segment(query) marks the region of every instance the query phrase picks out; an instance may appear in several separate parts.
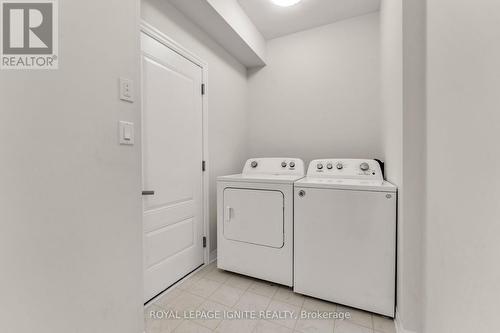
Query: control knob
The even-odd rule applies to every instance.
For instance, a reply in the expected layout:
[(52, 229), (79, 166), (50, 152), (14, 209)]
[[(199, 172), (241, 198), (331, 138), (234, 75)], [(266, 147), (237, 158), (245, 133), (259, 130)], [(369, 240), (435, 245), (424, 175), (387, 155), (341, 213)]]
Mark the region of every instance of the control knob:
[(327, 164), (327, 169), (332, 169), (333, 167), (334, 166), (330, 163)]
[(258, 162), (256, 161), (252, 161), (251, 163), (251, 167), (254, 168), (256, 168), (258, 166)]
[(290, 167), (293, 168), (295, 167), (295, 162), (291, 161), (289, 164)]
[(284, 169), (287, 165), (287, 164), (284, 160), (281, 164), (281, 165)]
[(366, 171), (369, 170), (369, 164), (365, 162), (364, 162), (360, 164), (360, 168), (362, 171)]
[(341, 163), (337, 163), (336, 166), (337, 169), (339, 170), (343, 169), (343, 164)]
[(323, 164), (319, 163), (317, 165), (317, 169), (319, 170), (323, 169)]

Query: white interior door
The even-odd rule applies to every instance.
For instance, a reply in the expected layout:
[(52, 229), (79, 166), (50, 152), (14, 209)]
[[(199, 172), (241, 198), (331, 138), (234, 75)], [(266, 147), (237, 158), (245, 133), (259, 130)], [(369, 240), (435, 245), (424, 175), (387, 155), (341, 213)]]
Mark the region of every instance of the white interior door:
[(143, 127), (143, 182), (144, 190), (154, 191), (153, 195), (143, 195), (144, 264), (145, 301), (149, 300), (203, 263), (202, 226), (203, 219), (202, 196), (202, 163), (203, 145), (202, 122), (202, 97), (201, 93), (202, 69), (198, 66), (148, 35), (141, 33), (142, 55), (142, 77), (143, 99), (142, 115)]

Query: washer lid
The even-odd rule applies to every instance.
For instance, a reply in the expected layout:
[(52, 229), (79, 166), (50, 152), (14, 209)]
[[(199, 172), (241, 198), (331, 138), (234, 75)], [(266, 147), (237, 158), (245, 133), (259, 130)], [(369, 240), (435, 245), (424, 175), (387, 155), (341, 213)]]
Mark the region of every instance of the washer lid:
[(344, 179), (326, 178), (310, 177), (306, 177), (296, 182), (295, 185), (298, 188), (325, 188), (332, 189), (353, 190), (366, 191), (389, 192), (394, 193), (398, 190), (396, 186), (386, 181), (375, 180), (353, 179)]
[(217, 177), (217, 181), (234, 182), (264, 183), (292, 184), (303, 177), (302, 175), (287, 175), (279, 174), (275, 175), (271, 174), (236, 174), (234, 175), (223, 176)]

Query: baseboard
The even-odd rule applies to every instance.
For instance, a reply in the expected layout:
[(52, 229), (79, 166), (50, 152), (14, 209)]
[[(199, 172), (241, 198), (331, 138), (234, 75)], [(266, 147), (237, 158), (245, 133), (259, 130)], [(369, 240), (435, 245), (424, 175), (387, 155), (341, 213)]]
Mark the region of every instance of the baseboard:
[(209, 263), (211, 263), (217, 260), (217, 249), (216, 249), (212, 251), (211, 251), (209, 255)]
[(413, 331), (405, 329), (402, 323), (400, 315), (398, 311), (396, 310), (395, 324), (397, 333), (418, 333), (415, 331)]

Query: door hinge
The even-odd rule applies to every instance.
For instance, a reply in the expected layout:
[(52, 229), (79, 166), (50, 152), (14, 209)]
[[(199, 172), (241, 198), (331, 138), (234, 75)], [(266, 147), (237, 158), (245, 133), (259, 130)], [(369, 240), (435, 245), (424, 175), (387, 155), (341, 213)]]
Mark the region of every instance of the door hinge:
[(204, 161), (202, 161), (202, 171), (206, 171), (206, 162)]
[(205, 84), (203, 84), (205, 83), (201, 84), (201, 94), (204, 95), (205, 95)]
[(207, 244), (205, 243), (207, 243), (206, 238), (206, 236), (203, 236), (202, 240), (203, 248), (206, 248)]

